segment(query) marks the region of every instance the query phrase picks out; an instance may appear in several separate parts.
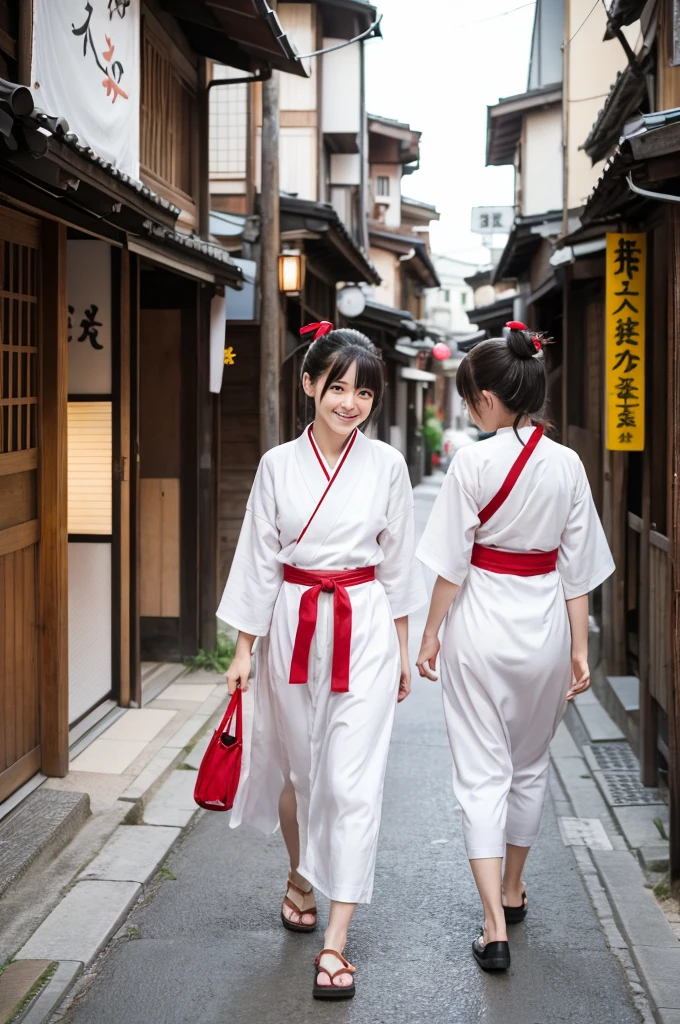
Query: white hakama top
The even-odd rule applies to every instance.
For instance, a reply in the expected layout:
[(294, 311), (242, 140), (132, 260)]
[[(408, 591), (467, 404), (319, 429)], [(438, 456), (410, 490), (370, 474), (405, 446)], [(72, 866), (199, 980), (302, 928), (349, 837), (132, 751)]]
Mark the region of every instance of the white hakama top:
[[(217, 615), (236, 629), (264, 638), (257, 655), (250, 731), (247, 716), (242, 775), (231, 818), (232, 828), (245, 821), (268, 833), (278, 825), (278, 801), (285, 779), (290, 777), (296, 790), (301, 846), (300, 873), (333, 900), (370, 902), (385, 771), (400, 676), (400, 656), (394, 620), (412, 613), (427, 601), (421, 570), (414, 560), (414, 502), (406, 465), (398, 450), (357, 433), (346, 459), (331, 470), (306, 432), (297, 440), (268, 451), (260, 462), (226, 588)], [(331, 667), (333, 647), (333, 593), (320, 593), (307, 685), (291, 685), (289, 680), (301, 598), (307, 587), (283, 581), (284, 564), (301, 569), (336, 571), (375, 566), (375, 580), (347, 588), (352, 608), (349, 691), (331, 693)]]
[[(503, 505), (482, 525), (478, 513), (495, 497), (522, 448), (512, 428), (503, 428), (493, 437), (459, 450), (448, 472), (416, 555), (439, 576), (461, 587), (447, 616), (442, 635), (441, 670), (445, 713), (454, 762), (454, 790), (461, 807), (469, 857), (478, 858), (503, 856), (506, 842), (529, 847), (536, 839), (546, 789), (550, 741), (566, 707), (565, 698), (572, 679), (570, 626), (565, 601), (588, 593), (603, 582), (615, 569), (582, 463), (574, 451), (542, 437)], [(558, 549), (556, 571), (541, 575), (521, 576), (488, 571), (469, 564), (474, 543), (510, 552), (548, 552)], [(528, 426), (518, 431), (526, 444), (534, 428)]]

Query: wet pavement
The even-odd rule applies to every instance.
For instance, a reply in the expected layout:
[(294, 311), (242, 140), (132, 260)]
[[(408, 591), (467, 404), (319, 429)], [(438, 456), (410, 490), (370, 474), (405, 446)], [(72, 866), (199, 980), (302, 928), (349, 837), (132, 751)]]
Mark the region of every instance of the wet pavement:
[[(451, 791), (450, 753), (444, 730), (439, 685), (415, 679), (413, 695), (398, 709), (388, 770), (373, 903), (357, 910), (346, 955), (358, 967), (356, 999), (329, 1005), (312, 1000), (313, 959), (322, 943), (328, 901), (319, 896), (321, 929), (314, 935), (294, 935), (281, 928), (279, 915), (288, 867), (281, 835), (266, 837), (246, 828), (230, 831), (225, 815), (203, 813), (176, 847), (144, 904), (133, 911), (123, 933), (93, 967), (73, 1007), (53, 1019), (78, 1024), (303, 1024), (309, 1022), (344, 1024), (474, 1024), (563, 1024), (631, 1024), (639, 1020), (620, 965), (608, 947), (570, 849), (562, 846), (552, 801), (547, 805), (541, 837), (526, 866), (531, 910), (525, 923), (510, 930), (512, 966), (508, 974), (486, 975), (474, 963), (469, 947), (481, 924), (481, 909), (464, 851), (460, 819)], [(417, 490), (418, 519), (422, 528), (437, 489), (434, 481)], [(426, 611), (411, 623), (414, 659)]]

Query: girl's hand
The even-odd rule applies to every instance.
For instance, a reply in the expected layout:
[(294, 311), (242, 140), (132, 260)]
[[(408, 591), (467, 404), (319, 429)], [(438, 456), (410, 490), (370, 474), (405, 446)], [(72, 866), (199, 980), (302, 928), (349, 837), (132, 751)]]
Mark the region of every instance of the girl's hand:
[(590, 672), (586, 656), (572, 656), (572, 664), (573, 680), (566, 697), (566, 701), (571, 701), (577, 695), (587, 690), (590, 686)]
[(243, 692), (247, 692), (249, 688), (249, 678), (251, 670), (252, 658), (251, 654), (246, 652), (236, 654), (225, 676), (229, 695), (233, 695), (237, 688), (240, 688)]
[(397, 700), (398, 703), (402, 702), (411, 692), (411, 671), (408, 659), (408, 653), (406, 652), (402, 654), (401, 663), (401, 671), (399, 689)]
[(417, 661), (417, 666), (420, 676), (432, 680), (437, 680), (437, 675), (435, 674), (436, 660), (439, 653), (441, 645), (437, 635), (431, 635), (425, 634), (422, 639), (421, 648)]

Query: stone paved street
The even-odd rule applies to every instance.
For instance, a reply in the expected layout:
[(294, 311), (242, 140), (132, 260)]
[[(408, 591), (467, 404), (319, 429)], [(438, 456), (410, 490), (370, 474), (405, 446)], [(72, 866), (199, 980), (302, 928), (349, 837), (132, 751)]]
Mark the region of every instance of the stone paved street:
[[(459, 816), (451, 794), (449, 750), (442, 721), (439, 687), (416, 680), (412, 697), (399, 709), (388, 770), (374, 902), (357, 913), (348, 954), (357, 967), (357, 997), (349, 1004), (327, 1005), (312, 1001), (312, 961), (323, 934), (298, 936), (283, 931), (278, 920), (286, 873), (285, 849), (280, 835), (266, 838), (245, 829), (231, 832), (223, 815), (204, 813), (172, 853), (154, 897), (133, 912), (121, 936), (96, 964), (73, 1006), (55, 1018), (75, 1024), (283, 1024), (332, 1021), (344, 1024), (444, 1024), (567, 1024), (632, 1024), (639, 1021), (621, 967), (606, 943), (570, 849), (562, 845), (552, 802), (547, 808), (543, 831), (526, 873), (532, 907), (526, 923), (511, 931), (512, 969), (506, 976), (485, 976), (473, 962), (469, 947), (482, 919), (463, 845)], [(418, 488), (418, 518), (422, 528), (436, 491), (436, 482)], [(411, 625), (414, 658), (425, 612)], [(324, 922), (327, 903), (318, 901)]]

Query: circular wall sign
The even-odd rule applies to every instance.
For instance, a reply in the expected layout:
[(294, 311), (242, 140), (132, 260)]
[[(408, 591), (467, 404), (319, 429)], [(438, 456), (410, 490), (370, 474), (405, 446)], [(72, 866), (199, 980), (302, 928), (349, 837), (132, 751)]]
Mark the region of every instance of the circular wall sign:
[(351, 285), (345, 287), (338, 292), (337, 297), (337, 307), (339, 312), (345, 317), (352, 318), (359, 316), (363, 313), (366, 305), (366, 297), (363, 291), (357, 286)]

